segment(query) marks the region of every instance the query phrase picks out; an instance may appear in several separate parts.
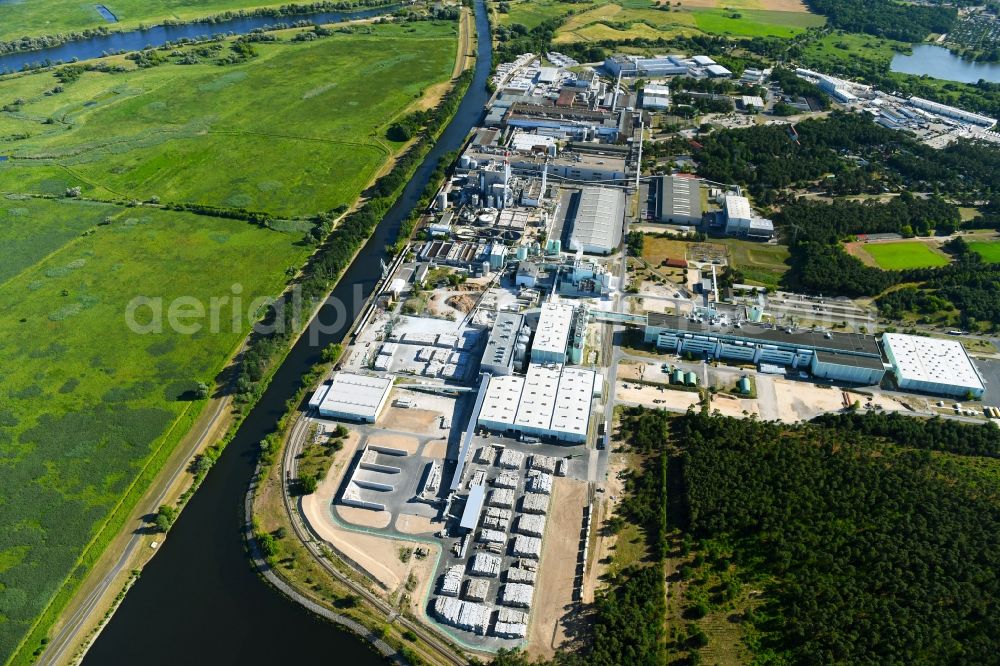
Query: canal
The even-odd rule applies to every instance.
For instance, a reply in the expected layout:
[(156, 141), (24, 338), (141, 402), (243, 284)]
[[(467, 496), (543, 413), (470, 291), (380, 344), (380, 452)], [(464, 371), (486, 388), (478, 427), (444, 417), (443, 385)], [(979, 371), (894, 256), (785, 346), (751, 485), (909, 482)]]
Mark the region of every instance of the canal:
[(300, 21), (307, 21), (317, 24), (327, 24), (367, 18), (395, 11), (400, 5), (376, 7), (355, 11), (325, 12), (278, 17), (270, 16), (257, 16), (237, 17), (210, 23), (200, 22), (175, 25), (157, 25), (142, 29), (110, 33), (33, 51), (16, 52), (0, 55), (0, 73), (8, 73), (21, 70), (25, 66), (99, 58), (107, 54), (122, 51), (135, 51), (150, 47), (157, 47), (177, 40), (202, 38), (228, 34), (245, 34), (257, 29), (269, 27), (281, 23), (290, 24)]
[[(287, 400), (295, 394), (301, 375), (319, 360), (321, 348), (344, 337), (349, 323), (340, 330), (319, 336), (318, 344), (310, 344), (309, 335), (301, 337), (263, 395), (177, 521), (155, 557), (150, 562), (84, 660), (86, 666), (121, 665), (233, 664), (270, 666), (291, 663), (340, 663), (358, 666), (383, 663), (364, 641), (317, 617), (267, 586), (251, 567), (241, 536), (243, 502), (254, 468), (258, 442), (275, 427)], [(404, 191), (340, 281), (318, 316), (324, 322), (336, 320), (331, 302), (343, 302), (356, 313), (363, 303), (352, 300), (355, 284), (361, 284), (366, 298), (380, 277), (379, 259), (385, 256), (384, 246), (394, 240), (401, 222), (417, 202), (440, 157), (462, 145), (472, 127), (480, 121), (488, 96), (485, 85), (490, 71), (491, 49), (484, 0), (475, 0), (478, 49), (475, 76), (455, 116)]]

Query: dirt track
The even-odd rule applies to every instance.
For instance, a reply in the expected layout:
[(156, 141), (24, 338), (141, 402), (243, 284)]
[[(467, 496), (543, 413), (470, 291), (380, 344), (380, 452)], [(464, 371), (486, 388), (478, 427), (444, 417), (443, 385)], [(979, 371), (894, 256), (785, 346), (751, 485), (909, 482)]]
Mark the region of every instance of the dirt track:
[(535, 595), (536, 604), (532, 610), (528, 639), (528, 655), (534, 658), (550, 658), (567, 639), (574, 622), (580, 619), (575, 609), (572, 596), (584, 509), (588, 495), (588, 484), (584, 481), (560, 477), (555, 479), (540, 564), (537, 589)]

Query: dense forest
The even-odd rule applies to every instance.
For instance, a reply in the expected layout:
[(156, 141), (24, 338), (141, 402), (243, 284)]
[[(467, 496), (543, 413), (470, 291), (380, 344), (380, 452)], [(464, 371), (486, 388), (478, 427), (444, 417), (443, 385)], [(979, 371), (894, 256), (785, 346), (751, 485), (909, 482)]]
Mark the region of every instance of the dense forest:
[[(917, 663), (996, 664), (1000, 641), (1000, 508), (1000, 429), (993, 424), (974, 426), (938, 418), (926, 420), (885, 413), (827, 414), (808, 424), (791, 425), (720, 417), (693, 411), (676, 417), (659, 410), (629, 409), (622, 416), (622, 434), (633, 450), (677, 472), (644, 474), (666, 480), (666, 493), (626, 493), (626, 501), (649, 503), (648, 514), (665, 517), (668, 530), (680, 530), (683, 543), (704, 566), (726, 572), (733, 586), (758, 590), (750, 607), (730, 619), (742, 625), (740, 637), (755, 663), (904, 665)], [(551, 661), (532, 662), (519, 653), (500, 653), (494, 666), (613, 664), (653, 664), (666, 635), (659, 635), (663, 579), (649, 566), (615, 583), (600, 601), (593, 651), (557, 654)], [(702, 661), (698, 650), (708, 644), (688, 606), (682, 617), (666, 617), (667, 632), (682, 627), (701, 639), (689, 651), (688, 664)], [(735, 646), (715, 645), (727, 653)], [(682, 551), (663, 555), (685, 558)]]
[[(759, 637), (756, 655), (760, 663), (848, 663), (852, 664), (995, 663), (1000, 645), (1000, 581), (995, 565), (1000, 557), (1000, 501), (995, 484), (988, 493), (975, 475), (986, 473), (931, 454), (929, 450), (994, 455), (1000, 445), (1000, 429), (880, 415), (826, 417), (815, 424), (793, 426), (691, 414), (675, 419), (672, 439), (681, 449), (682, 480), (667, 492), (684, 495), (684, 507), (670, 518), (698, 539), (728, 543), (744, 581), (763, 589), (763, 603), (748, 617)], [(992, 460), (986, 468), (994, 481), (999, 470)]]
[(897, 2), (893, 0), (805, 0), (810, 10), (827, 17), (828, 23), (833, 27), (851, 32), (865, 33), (907, 42), (921, 42), (931, 33), (941, 34), (949, 32), (957, 19), (957, 12), (953, 7), (932, 6)]
[(950, 234), (959, 228), (960, 216), (957, 207), (936, 196), (922, 198), (903, 191), (900, 195), (884, 202), (875, 200), (857, 201), (840, 199), (829, 203), (805, 199), (799, 199), (785, 205), (776, 218), (786, 231), (786, 238), (793, 246), (800, 242), (834, 243), (848, 236), (881, 233), (898, 233), (904, 236), (928, 235), (933, 232)]
[(994, 145), (971, 141), (958, 141), (941, 150), (932, 149), (918, 142), (908, 133), (883, 128), (866, 115), (836, 111), (824, 119), (810, 119), (796, 125), (794, 136), (786, 127), (771, 125), (716, 131), (700, 140), (702, 147), (695, 151), (700, 173), (713, 180), (744, 185), (761, 205), (781, 200), (781, 188), (817, 186), (833, 195), (859, 194), (905, 189), (933, 191), (961, 198), (985, 199), (1000, 191), (1000, 153)]
[[(792, 289), (851, 296), (876, 296), (900, 282), (918, 283), (883, 296), (877, 302), (883, 314), (897, 320), (909, 312), (925, 315), (956, 310), (962, 326), (974, 326), (977, 321), (1000, 325), (1000, 265), (986, 264), (962, 243), (947, 244), (957, 261), (942, 268), (892, 272), (869, 266), (845, 252), (839, 243), (858, 235), (896, 232), (904, 236), (949, 235), (962, 228), (1000, 228), (1000, 204), (993, 200), (1000, 191), (1000, 152), (994, 146), (972, 141), (958, 141), (941, 150), (928, 148), (907, 133), (884, 129), (865, 116), (835, 112), (827, 118), (798, 123), (794, 136), (787, 128), (768, 125), (717, 131), (703, 138), (694, 153), (700, 175), (716, 181), (745, 185), (758, 206), (778, 206), (773, 218), (792, 253), (790, 271), (784, 276), (784, 286)], [(898, 193), (887, 200), (883, 197), (861, 201), (839, 199), (830, 202), (798, 196), (792, 189), (831, 196)], [(989, 198), (980, 216), (963, 223), (957, 206), (942, 197), (970, 204)]]

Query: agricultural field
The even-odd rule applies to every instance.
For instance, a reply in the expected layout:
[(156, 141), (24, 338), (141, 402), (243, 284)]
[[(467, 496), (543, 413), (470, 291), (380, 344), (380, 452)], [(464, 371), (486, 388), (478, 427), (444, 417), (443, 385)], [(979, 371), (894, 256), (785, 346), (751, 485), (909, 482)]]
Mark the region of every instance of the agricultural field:
[(520, 23), (530, 28), (549, 18), (565, 18), (555, 37), (555, 43), (646, 38), (653, 39), (678, 35), (711, 34), (752, 37), (757, 36), (791, 37), (810, 27), (824, 25), (825, 18), (807, 12), (804, 6), (793, 1), (757, 2), (748, 1), (726, 5), (709, 0), (702, 2), (682, 2), (680, 6), (642, 0), (621, 0), (593, 3), (582, 7), (553, 0), (535, 1), (511, 2), (508, 14), (498, 14), (503, 24)]
[[(205, 405), (197, 384), (212, 386), (263, 307), (261, 300), (281, 294), (290, 268), (302, 265), (313, 246), (301, 240), (312, 225), (304, 220), (275, 219), (267, 228), (243, 221), (136, 205), (132, 200), (248, 207), (280, 217), (302, 216), (353, 202), (400, 144), (383, 139), (387, 125), (421, 100), (424, 92), (449, 80), (455, 57), (455, 24), (424, 22), (413, 25), (374, 26), (308, 41), (290, 41), (296, 31), (280, 32), (280, 43), (254, 43), (257, 56), (235, 64), (216, 64), (232, 45), (183, 47), (177, 55), (143, 69), (118, 56), (103, 61), (128, 67), (126, 72), (87, 71), (59, 82), (51, 71), (3, 77), (0, 86), (0, 134), (5, 161), (0, 163), (0, 310), (0, 495), (0, 662), (6, 662), (39, 617), (44, 632)], [(171, 324), (169, 306), (182, 296), (184, 308), (204, 307), (207, 316)], [(136, 297), (154, 298), (153, 305), (141, 305), (129, 319)], [(212, 299), (223, 305), (211, 325)]]
[(497, 14), (503, 25), (519, 24), (524, 25), (530, 29), (549, 19), (562, 17), (579, 10), (577, 5), (556, 0), (517, 0), (509, 3), (509, 12)]
[(973, 241), (968, 243), (969, 248), (981, 256), (984, 261), (991, 263), (1000, 263), (1000, 241)]
[(949, 263), (948, 257), (942, 253), (932, 248), (926, 243), (919, 241), (911, 241), (907, 242), (881, 243), (871, 243), (863, 245), (863, 251), (870, 255), (879, 267), (888, 270), (902, 270), (943, 266)]
[[(59, 230), (58, 217), (77, 220), (81, 226), (100, 216), (100, 221), (52, 252), (40, 232), (38, 246), (20, 240), (21, 255), (41, 258), (0, 285), (0, 363), (3, 379), (0, 395), (0, 523), (6, 526), (0, 535), (0, 657), (6, 659), (36, 617), (75, 568), (82, 553), (120, 499), (147, 483), (203, 405), (191, 392), (200, 380), (210, 384), (249, 328), (245, 310), (239, 326), (187, 335), (170, 329), (166, 307), (181, 295), (207, 305), (211, 297), (232, 296), (232, 285), (241, 285), (243, 303), (281, 292), (287, 267), (300, 264), (309, 249), (300, 244), (301, 233), (284, 233), (237, 221), (143, 208), (120, 211), (77, 204), (2, 200), (0, 209), (22, 209), (14, 224)], [(125, 313), (128, 303), (138, 296), (164, 299), (163, 332), (138, 335), (127, 326)], [(135, 319), (149, 324), (153, 311), (142, 307)], [(228, 323), (231, 310), (224, 310), (220, 321)]]
[[(234, 10), (276, 5), (281, 4), (262, 0), (108, 0), (101, 3), (83, 3), (72, 0), (47, 0), (43, 2), (19, 1), (1, 3), (0, 41), (14, 40), (26, 36), (52, 35), (105, 27), (116, 29), (136, 28), (141, 24), (159, 24), (166, 19), (187, 20)], [(97, 9), (97, 4), (102, 4), (118, 19), (117, 23), (106, 20)]]
[[(198, 64), (176, 64), (181, 55), (156, 66), (119, 73), (90, 71), (60, 84), (49, 71), (0, 80), (0, 104), (23, 100), (0, 115), (0, 135), (8, 161), (0, 163), (0, 192), (24, 192), (61, 195), (69, 187), (81, 187), (83, 198), (147, 200), (154, 196), (164, 203), (190, 203), (264, 211), (278, 217), (307, 216), (353, 201), (397, 146), (384, 140), (385, 127), (429, 87), (449, 78), (455, 59), (455, 23), (422, 22), (411, 26), (376, 26), (369, 33), (340, 34), (312, 41), (291, 42), (293, 32), (281, 33), (282, 42), (253, 44), (258, 56), (241, 63), (221, 66), (216, 61), (230, 52), (227, 44), (217, 54), (201, 55), (206, 47), (189, 47), (187, 55), (199, 60)], [(377, 76), (380, 85), (369, 84)]]

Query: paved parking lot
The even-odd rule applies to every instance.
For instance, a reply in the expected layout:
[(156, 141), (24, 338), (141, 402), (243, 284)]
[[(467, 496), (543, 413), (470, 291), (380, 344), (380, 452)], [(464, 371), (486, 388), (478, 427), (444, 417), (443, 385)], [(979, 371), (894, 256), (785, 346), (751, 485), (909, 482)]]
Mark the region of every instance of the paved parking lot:
[(986, 390), (983, 396), (982, 401), (983, 405), (1000, 407), (1000, 360), (992, 359), (980, 359), (978, 358), (973, 360), (982, 377)]

